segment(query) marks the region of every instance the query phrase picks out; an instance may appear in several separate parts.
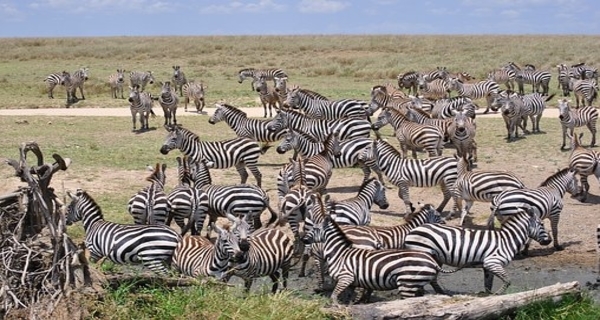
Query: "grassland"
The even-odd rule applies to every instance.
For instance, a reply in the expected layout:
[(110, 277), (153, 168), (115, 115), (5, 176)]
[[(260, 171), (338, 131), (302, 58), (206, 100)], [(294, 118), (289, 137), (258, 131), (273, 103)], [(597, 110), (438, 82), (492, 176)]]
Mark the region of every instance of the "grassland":
[[(247, 67), (281, 67), (290, 75), (290, 82), (319, 92), (332, 98), (368, 98), (371, 85), (394, 81), (399, 73), (414, 70), (430, 70), (443, 65), (454, 72), (466, 71), (480, 79), (491, 69), (512, 61), (532, 64), (555, 73), (555, 64), (584, 62), (599, 67), (600, 36), (273, 36), (257, 37), (152, 37), (17, 39), (0, 39), (0, 108), (64, 108), (64, 91), (57, 87), (54, 101), (47, 98), (43, 80), (47, 74), (64, 70), (73, 71), (82, 66), (90, 67), (90, 78), (86, 84), (86, 100), (78, 102), (74, 107), (127, 107), (127, 101), (110, 98), (106, 77), (118, 68), (153, 71), (158, 81), (170, 80), (172, 65), (181, 65), (188, 78), (207, 83), (207, 104), (223, 101), (239, 106), (257, 106), (256, 93), (249, 91), (250, 83), (237, 84), (237, 70)], [(138, 135), (130, 133), (130, 121), (118, 118), (33, 117), (2, 117), (0, 121), (0, 157), (17, 159), (19, 142), (36, 140), (46, 155), (56, 152), (75, 161), (55, 182), (64, 182), (66, 189), (83, 186), (94, 194), (109, 221), (131, 222), (123, 209), (130, 195), (144, 185), (142, 168), (149, 164), (164, 162), (170, 165), (168, 179), (172, 186), (176, 152), (163, 157), (158, 151), (165, 133), (161, 128)], [(325, 304), (324, 300), (292, 292), (273, 296), (258, 293), (242, 299), (239, 291), (203, 288), (186, 291), (173, 291), (162, 288), (150, 288), (140, 293), (126, 286), (108, 294), (104, 301), (95, 302), (87, 306), (96, 318), (150, 318), (173, 319), (194, 317), (214, 319), (276, 319), (282, 314), (299, 319), (316, 319), (327, 317), (318, 309)], [(481, 166), (492, 167), (523, 160), (525, 150), (538, 166), (524, 170), (541, 171), (558, 168), (566, 155), (559, 151), (558, 125), (556, 119), (543, 119), (541, 124), (547, 135), (524, 139), (512, 144), (501, 143), (505, 133), (501, 119), (477, 119), (482, 130), (478, 134)], [(534, 319), (541, 314), (549, 318), (574, 319), (588, 314), (588, 319), (598, 315), (597, 307), (588, 300), (574, 300), (557, 307), (548, 305), (521, 312), (520, 319)], [(224, 124), (209, 126), (206, 115), (186, 120), (185, 125), (205, 139), (214, 140), (234, 136)], [(272, 150), (261, 159), (268, 189), (274, 188), (274, 176), (279, 164), (286, 162), (288, 156), (277, 155)], [(0, 186), (0, 191), (10, 190), (18, 184), (8, 167), (0, 167), (0, 176), (6, 183)], [(237, 172), (216, 172), (216, 181), (238, 181)], [(70, 227), (69, 233), (79, 241), (84, 235), (81, 227)], [(340, 175), (356, 175), (356, 169), (345, 169)], [(555, 77), (551, 84), (551, 93), (557, 92)], [(151, 126), (160, 127), (162, 119), (152, 121)], [(149, 90), (156, 93), (159, 87), (151, 86)]]

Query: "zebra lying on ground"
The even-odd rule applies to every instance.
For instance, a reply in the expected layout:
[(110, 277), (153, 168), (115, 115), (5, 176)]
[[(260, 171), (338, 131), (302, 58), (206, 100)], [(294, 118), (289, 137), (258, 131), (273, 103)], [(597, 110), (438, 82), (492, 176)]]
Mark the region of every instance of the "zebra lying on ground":
[(168, 272), (166, 265), (170, 263), (174, 251), (181, 238), (177, 232), (164, 225), (126, 225), (105, 221), (100, 207), (85, 191), (78, 189), (75, 193), (67, 192), (72, 201), (67, 205), (66, 216), (67, 226), (82, 219), (85, 232), (85, 245), (89, 252), (93, 261), (108, 259), (116, 264), (141, 263), (150, 270), (166, 276)]

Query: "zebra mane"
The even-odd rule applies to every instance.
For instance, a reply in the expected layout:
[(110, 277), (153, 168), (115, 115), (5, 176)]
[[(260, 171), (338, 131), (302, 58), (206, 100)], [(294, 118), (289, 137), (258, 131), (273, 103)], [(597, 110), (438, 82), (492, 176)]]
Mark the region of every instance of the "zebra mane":
[(413, 70), (407, 72), (403, 74), (402, 74), (401, 78), (405, 77), (409, 75), (417, 74), (419, 72), (417, 72)]
[(182, 125), (174, 125), (176, 126), (172, 126), (172, 131), (179, 130), (184, 132), (182, 133), (187, 133), (192, 137), (195, 142), (200, 142), (200, 139), (198, 135), (190, 130), (181, 126)]
[(298, 88), (298, 91), (310, 97), (310, 98), (322, 100), (329, 100), (328, 98), (321, 94), (311, 90), (302, 88)]
[[(363, 182), (359, 188), (359, 189), (358, 193), (360, 194), (364, 188), (374, 180), (377, 179), (374, 177), (372, 177)], [(344, 201), (329, 200), (328, 203), (329, 207), (333, 209), (339, 203)]]
[(426, 118), (432, 119), (430, 118), (432, 118), (430, 113), (426, 112), (426, 111), (419, 108), (409, 108), (410, 111), (416, 112), (420, 114)]
[[(382, 139), (381, 139), (375, 141), (378, 141), (377, 149), (384, 149), (381, 151), (385, 151), (387, 150), (391, 152), (395, 155), (400, 158), (402, 158), (402, 156), (398, 150), (388, 142)], [(379, 150), (378, 150), (377, 154), (381, 154), (383, 152), (379, 152)]]
[(258, 70), (254, 68), (243, 68), (245, 69), (241, 69), (238, 73), (248, 72), (253, 71), (251, 72)]
[(224, 103), (220, 104), (220, 105), (229, 111), (237, 115), (241, 115), (242, 116), (247, 117), (247, 113), (238, 108), (234, 106)]
[(305, 139), (312, 143), (319, 143), (320, 141), (311, 135), (303, 131), (298, 129), (290, 130), (290, 131), (299, 135), (304, 139)]
[(95, 199), (90, 196), (86, 191), (82, 189), (78, 189), (76, 192), (76, 196), (81, 198), (82, 197), (87, 201), (91, 204), (90, 205), (86, 207), (92, 207), (96, 209), (101, 219), (104, 219), (103, 214), (101, 208), (95, 200)]
[(577, 67), (584, 66), (585, 64), (585, 62), (581, 62), (573, 65), (571, 65), (571, 68), (575, 68)]
[(544, 181), (540, 184), (540, 188), (541, 187), (547, 186), (549, 182), (555, 180), (556, 177), (562, 176), (566, 175), (569, 171), (570, 169), (569, 167), (565, 167), (554, 174), (550, 176)]
[(385, 92), (387, 95), (387, 86), (389, 83), (385, 85), (376, 85), (371, 88), (371, 90), (372, 92), (376, 90), (379, 90)]

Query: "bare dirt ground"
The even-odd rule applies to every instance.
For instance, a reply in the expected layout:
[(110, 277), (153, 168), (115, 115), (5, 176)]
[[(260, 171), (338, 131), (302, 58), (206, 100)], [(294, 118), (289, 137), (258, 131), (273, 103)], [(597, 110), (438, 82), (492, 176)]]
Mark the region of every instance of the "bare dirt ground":
[[(596, 227), (598, 223), (598, 205), (600, 201), (600, 191), (596, 179), (590, 179), (591, 188), (587, 203), (581, 203), (567, 196), (564, 199), (565, 205), (559, 226), (559, 239), (566, 249), (556, 252), (551, 246), (543, 247), (536, 243), (532, 244), (529, 257), (513, 261), (506, 269), (513, 283), (507, 293), (533, 289), (559, 282), (579, 281), (583, 285), (596, 282), (598, 258), (596, 252)], [(105, 178), (108, 173), (112, 179), (98, 181), (77, 173), (67, 171), (58, 177), (55, 182), (63, 179), (66, 188), (82, 187), (91, 190), (102, 187), (116, 190), (141, 180), (138, 172), (123, 171), (97, 174)], [(450, 293), (472, 294), (483, 291), (483, 272), (479, 269), (465, 269), (453, 274), (441, 275), (439, 281)], [(0, 110), (0, 115), (57, 115), (57, 112), (66, 112), (70, 116), (76, 115), (89, 116), (130, 116), (128, 108), (95, 108), (75, 109), (52, 109)], [(342, 199), (354, 196), (361, 181), (362, 172), (358, 168), (340, 172), (335, 170), (328, 189), (333, 199)], [(404, 210), (404, 206), (397, 197), (397, 187), (388, 184), (389, 188), (387, 194), (390, 205), (388, 210), (374, 209), (373, 225), (401, 223)], [(535, 187), (556, 170), (556, 166), (535, 164), (524, 162), (511, 170), (524, 181), (527, 186)], [(280, 165), (286, 162), (289, 155), (283, 155), (280, 163), (261, 164), (260, 169), (274, 205), (276, 205), (275, 178)], [(410, 195), (413, 203), (431, 203), (437, 206), (442, 197), (438, 188), (410, 188)], [(471, 214), (466, 221), (466, 226), (483, 226), (489, 214), (489, 203), (475, 203)], [(289, 287), (309, 293), (316, 287), (314, 277), (304, 278), (297, 278), (297, 268), (292, 271)], [(222, 178), (237, 183), (237, 173), (231, 172), (215, 172), (216, 182)], [(1, 192), (13, 190), (20, 183), (15, 179), (8, 179), (0, 188)], [(374, 294), (375, 299), (394, 299), (396, 295), (392, 292)], [(248, 116), (262, 116), (262, 108), (247, 108)], [(478, 166), (479, 169), (504, 169), (491, 166), (482, 161)], [(544, 116), (556, 117), (557, 113), (555, 109), (548, 109)], [(444, 215), (450, 215), (451, 203), (445, 209)], [(495, 290), (499, 287), (500, 282), (497, 278), (494, 283)], [(214, 109), (206, 107), (205, 112), (210, 115)], [(181, 116), (192, 116), (196, 114), (180, 112)], [(457, 218), (447, 221), (452, 224), (459, 223)], [(269, 280), (257, 281), (257, 283), (267, 284)], [(482, 115), (487, 118), (499, 115)], [(565, 165), (569, 153), (565, 153)], [(236, 279), (231, 283), (242, 283)], [(170, 176), (175, 176), (175, 172), (171, 171)], [(426, 288), (427, 292), (432, 292), (431, 288)], [(550, 229), (548, 220), (545, 226)], [(254, 288), (262, 287), (256, 283)], [(597, 291), (590, 291), (594, 296)], [(551, 134), (558, 137), (559, 133)], [(451, 154), (451, 150), (444, 155)]]

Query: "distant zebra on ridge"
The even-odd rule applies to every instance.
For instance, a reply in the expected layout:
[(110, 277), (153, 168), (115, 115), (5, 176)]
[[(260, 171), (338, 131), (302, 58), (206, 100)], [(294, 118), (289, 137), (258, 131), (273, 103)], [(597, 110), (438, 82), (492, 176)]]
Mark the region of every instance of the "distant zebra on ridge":
[(174, 88), (175, 86), (175, 90), (176, 94), (178, 89), (179, 91), (180, 96), (183, 96), (183, 85), (187, 84), (188, 82), (184, 73), (179, 65), (174, 65), (173, 67), (172, 65), (173, 70), (172, 81)]
[(152, 71), (131, 71), (130, 74), (130, 83), (131, 87), (135, 87), (136, 85), (140, 88), (140, 92), (144, 91), (147, 84), (153, 84), (155, 80)]
[(244, 80), (249, 78), (253, 80), (251, 84), (251, 89), (254, 90), (254, 81), (262, 76), (264, 76), (266, 80), (273, 80), (277, 77), (280, 78), (287, 77), (287, 74), (281, 69), (276, 68), (268, 69), (263, 69), (247, 68), (239, 70), (238, 74), (239, 78), (237, 82), (241, 84)]
[(48, 98), (52, 99), (54, 98), (53, 93), (54, 88), (58, 85), (64, 85), (64, 77), (65, 73), (70, 75), (68, 72), (64, 71), (60, 73), (52, 73), (47, 76), (44, 80), (46, 84), (47, 89), (48, 93)]

